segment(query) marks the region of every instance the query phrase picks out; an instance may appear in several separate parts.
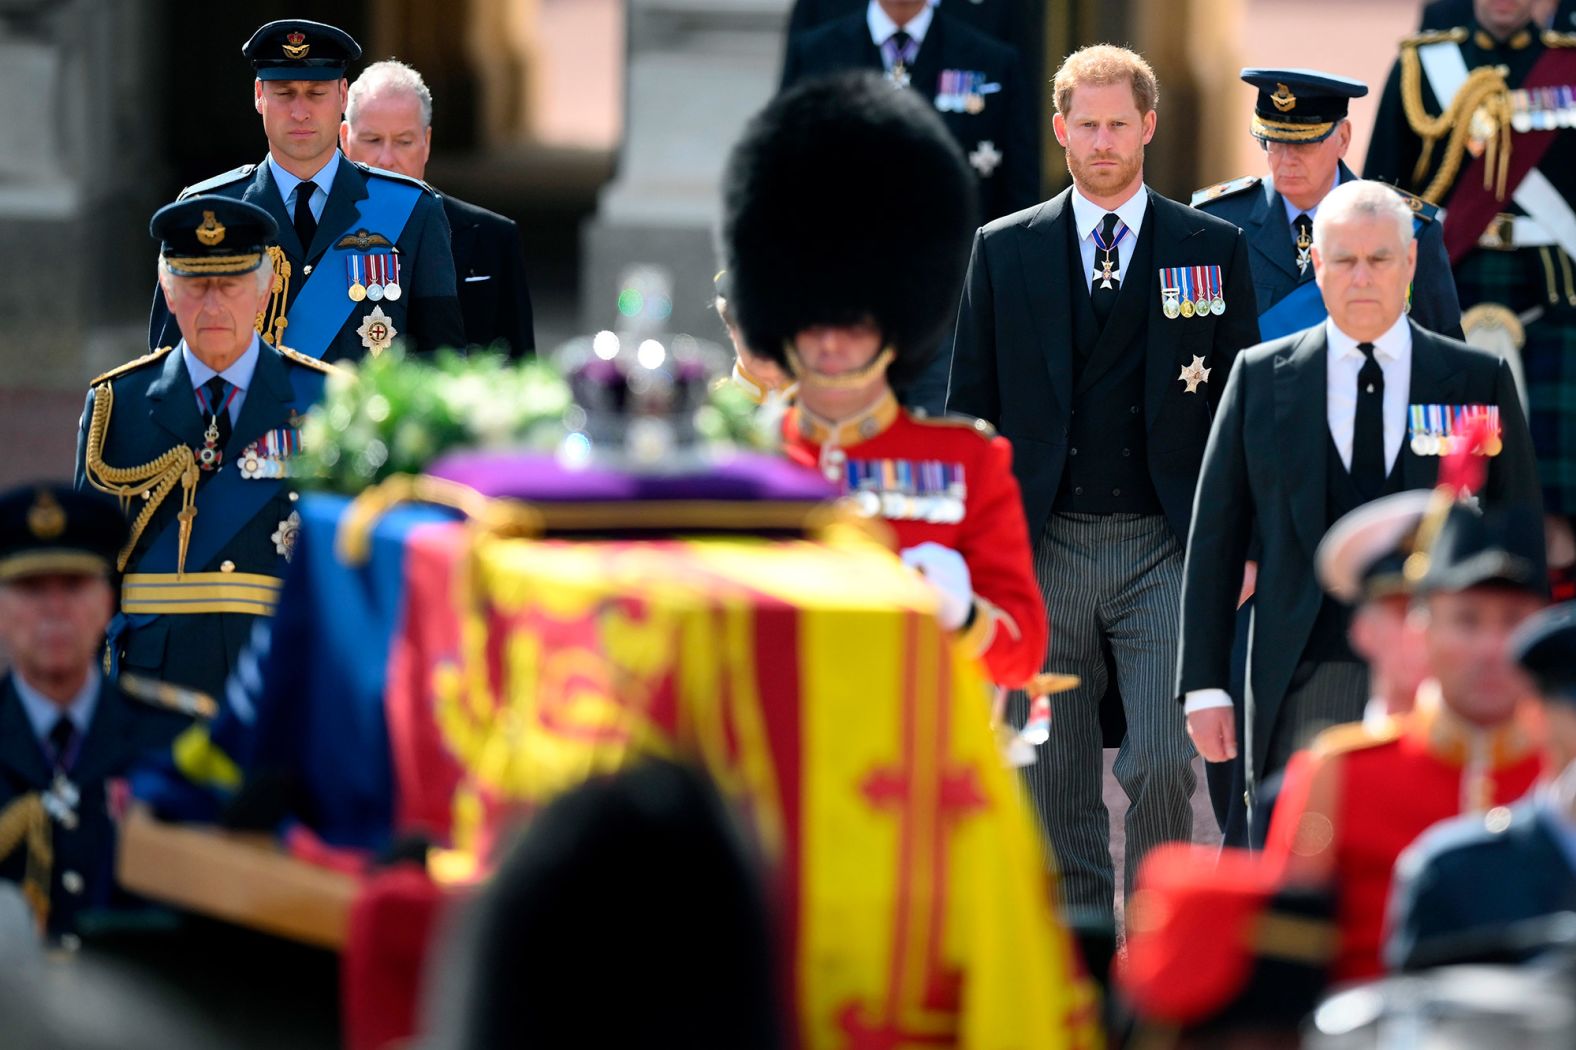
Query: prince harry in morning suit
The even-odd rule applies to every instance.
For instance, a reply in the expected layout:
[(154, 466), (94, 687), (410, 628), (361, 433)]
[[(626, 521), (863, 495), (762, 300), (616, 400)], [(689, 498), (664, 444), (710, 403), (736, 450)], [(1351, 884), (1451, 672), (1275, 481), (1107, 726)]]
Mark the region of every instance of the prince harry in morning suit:
[(1226, 689), (1239, 580), (1251, 541), (1259, 543), (1257, 598), (1252, 620), (1246, 705), (1247, 783), (1250, 797), (1318, 728), (1360, 720), (1368, 694), (1368, 673), (1347, 642), (1349, 609), (1321, 592), (1313, 572), (1313, 555), (1328, 526), (1347, 512), (1388, 493), (1436, 486), (1441, 457), (1416, 422), (1417, 407), (1446, 408), (1448, 415), (1496, 413), (1499, 422), (1480, 495), (1487, 504), (1537, 506), (1538, 490), (1529, 434), (1507, 363), (1493, 355), (1429, 332), (1403, 313), (1417, 255), (1411, 209), (1384, 183), (1354, 180), (1326, 195), (1313, 222), (1312, 262), (1329, 317), (1321, 324), (1254, 348), (1238, 358), (1223, 392), (1205, 456), (1188, 546), (1177, 692), (1184, 697), (1190, 738), (1208, 761), (1224, 761), (1235, 753), (1235, 719)]
[(1058, 698), (1052, 737), (1026, 775), (1061, 869), (1067, 907), (1087, 919), (1112, 918), (1114, 881), (1102, 780), (1099, 704), (1109, 682), (1101, 645), (1111, 648), (1128, 727), (1113, 771), (1132, 802), (1127, 815), (1126, 886), (1145, 852), (1160, 842), (1191, 838), (1192, 753), (1172, 698), (1169, 661), (1175, 659), (1184, 539), (1219, 382), (1239, 349), (1258, 341), (1257, 315), (1246, 242), (1238, 228), (1158, 195), (1143, 184), (1143, 150), (1156, 129), (1157, 80), (1141, 56), (1102, 44), (1070, 55), (1056, 74), (1054, 132), (1065, 150), (1075, 186), (1052, 200), (990, 223), (976, 234), (954, 342), (947, 407), (992, 421), (1010, 441), (1052, 633), (1047, 669), (1080, 675), (1080, 687)]

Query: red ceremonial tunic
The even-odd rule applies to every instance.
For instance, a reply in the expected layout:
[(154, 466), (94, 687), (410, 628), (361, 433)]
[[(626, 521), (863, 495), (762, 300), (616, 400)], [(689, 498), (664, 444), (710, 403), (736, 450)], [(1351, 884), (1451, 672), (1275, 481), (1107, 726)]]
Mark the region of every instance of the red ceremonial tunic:
[(784, 450), (790, 459), (821, 472), (843, 489), (865, 515), (883, 518), (895, 532), (900, 550), (931, 541), (959, 552), (970, 571), (976, 613), (963, 637), (976, 645), (991, 680), (1010, 687), (1021, 686), (1041, 670), (1049, 637), (1042, 597), (1035, 576), (1019, 488), (1011, 471), (1011, 444), (982, 422), (958, 418), (920, 419), (901, 409), (890, 393), (859, 417), (831, 426), (794, 405), (784, 421)]
[(1436, 697), (1373, 730), (1358, 723), (1329, 729), (1288, 765), (1282, 793), (1273, 815), (1266, 846), (1267, 856), (1282, 863), (1290, 880), (1327, 883), (1335, 890), (1340, 941), (1331, 976), (1338, 981), (1369, 978), (1383, 973), (1380, 950), (1394, 866), (1400, 854), (1426, 829), (1444, 819), (1511, 803), (1530, 790), (1542, 766), (1533, 732), (1519, 719), (1491, 731), (1473, 727), (1445, 708)]

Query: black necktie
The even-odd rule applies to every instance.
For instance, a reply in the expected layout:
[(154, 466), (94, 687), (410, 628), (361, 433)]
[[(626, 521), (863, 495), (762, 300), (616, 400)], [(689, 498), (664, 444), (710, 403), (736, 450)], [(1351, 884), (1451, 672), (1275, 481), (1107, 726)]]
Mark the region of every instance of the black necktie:
[(1296, 264), (1300, 275), (1304, 275), (1311, 263), (1312, 221), (1306, 213), (1301, 213), (1293, 220), (1294, 236), (1294, 242), (1296, 250)]
[(227, 445), (232, 431), (232, 424), (228, 403), (232, 387), (229, 382), (216, 375), (203, 384), (204, 397), (205, 429), (210, 422), (217, 431), (216, 447), (221, 450)]
[(1366, 358), (1357, 376), (1357, 397), (1351, 460), (1351, 476), (1364, 501), (1373, 500), (1383, 493), (1386, 472), (1384, 458), (1385, 447), (1383, 417), (1384, 375), (1375, 357), (1373, 344), (1364, 342), (1357, 345)]
[(1103, 328), (1114, 307), (1120, 291), (1120, 254), (1117, 242), (1119, 219), (1115, 213), (1107, 213), (1095, 235), (1096, 246), (1090, 291), (1092, 305), (1099, 324)]
[(304, 255), (309, 254), (311, 246), (317, 227), (317, 222), (310, 209), (310, 201), (316, 189), (315, 183), (308, 180), (299, 184), (296, 191), (296, 200), (293, 219), (293, 224), (301, 244)]
[(52, 761), (55, 769), (63, 772), (68, 771), (75, 757), (71, 753), (76, 737), (76, 728), (69, 715), (61, 714), (48, 734)]

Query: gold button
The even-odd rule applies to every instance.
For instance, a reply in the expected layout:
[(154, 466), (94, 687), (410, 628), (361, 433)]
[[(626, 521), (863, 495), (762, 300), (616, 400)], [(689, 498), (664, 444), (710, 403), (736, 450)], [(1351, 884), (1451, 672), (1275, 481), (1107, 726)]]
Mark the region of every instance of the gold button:
[(230, 560), (224, 560), (220, 566), (220, 571), (226, 573), (234, 572), (235, 568), (234, 562)]
[(291, 502), (295, 502), (299, 500), (300, 497), (298, 492), (294, 491), (290, 491), (288, 494), (288, 497)]
[(63, 872), (61, 877), (62, 887), (68, 894), (75, 896), (82, 893), (85, 885), (83, 877), (76, 871), (68, 870)]
[(1491, 833), (1498, 834), (1508, 830), (1513, 820), (1513, 813), (1508, 807), (1500, 806), (1489, 810), (1485, 817), (1485, 827)]

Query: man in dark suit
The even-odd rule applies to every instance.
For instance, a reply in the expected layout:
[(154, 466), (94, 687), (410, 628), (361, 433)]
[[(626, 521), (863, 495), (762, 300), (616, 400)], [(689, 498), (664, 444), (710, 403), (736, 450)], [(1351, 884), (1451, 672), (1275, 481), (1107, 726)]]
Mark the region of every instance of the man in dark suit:
[(114, 884), (115, 803), (108, 782), (124, 775), (140, 754), (168, 744), (199, 713), (188, 693), (145, 680), (110, 681), (98, 669), (104, 630), (115, 608), (114, 562), (128, 529), (114, 502), (97, 494), (74, 492), (69, 486), (43, 483), (0, 493), (0, 638), (13, 664), (0, 680), (0, 878), (17, 882), (50, 937), (74, 948), (79, 915), (111, 904), (121, 897)]
[[(397, 339), (418, 353), (464, 343), (448, 229), (436, 195), (422, 182), (352, 162), (337, 150), (337, 129), (346, 99), (345, 68), (362, 53), (358, 43), (338, 28), (304, 20), (283, 20), (263, 25), (242, 50), (255, 68), (254, 105), (261, 116), (270, 151), (262, 164), (248, 164), (185, 189), (181, 195), (216, 194), (244, 200), (270, 212), (280, 229), (273, 252), (275, 295), (266, 303), (259, 329), (265, 341), (323, 361), (355, 360), (387, 350)], [(149, 350), (173, 345), (181, 334), (161, 295), (156, 293), (150, 319)]]
[[(1031, 5), (1022, 0), (945, 0), (945, 10), (948, 15), (997, 40), (1021, 49), (1030, 32)], [(789, 16), (787, 31), (790, 38), (842, 17), (867, 10), (870, 0), (795, 0)], [(942, 8), (942, 0), (929, 0), (932, 7)]]
[[(533, 318), (518, 227), (513, 220), (448, 195), (441, 197), (452, 238), (451, 243), (466, 341), (469, 346), (498, 349), (517, 357), (534, 353)], [(432, 97), (419, 71), (395, 59), (370, 64), (349, 88), (345, 117), (339, 129), (341, 148), (351, 160), (423, 180), (431, 146)]]
[[(1261, 340), (1275, 339), (1324, 321), (1326, 312), (1314, 278), (1309, 255), (1312, 221), (1324, 196), (1337, 185), (1356, 178), (1343, 161), (1350, 142), (1349, 100), (1367, 95), (1367, 84), (1310, 69), (1248, 69), (1241, 71), (1241, 79), (1259, 89), (1250, 130), (1265, 149), (1269, 177), (1245, 176), (1200, 190), (1193, 195), (1192, 206), (1240, 226), (1249, 237)], [(1419, 256), (1409, 305), (1410, 317), (1423, 327), (1453, 338), (1461, 338), (1460, 311), (1436, 207), (1397, 189), (1412, 208)], [(1208, 764), (1206, 771), (1212, 801), (1228, 845), (1247, 845), (1247, 814), (1242, 798), (1246, 786), (1240, 753), (1230, 763)], [(1231, 683), (1240, 731), (1247, 624), (1253, 601), (1249, 596), (1239, 611)], [(1245, 592), (1250, 594), (1256, 565), (1250, 561)]]
[(1538, 945), (1505, 943), (1504, 936), (1516, 924), (1576, 910), (1576, 605), (1568, 603), (1543, 610), (1521, 625), (1509, 643), (1518, 665), (1534, 679), (1542, 704), (1545, 783), (1532, 797), (1514, 806), (1440, 824), (1419, 839), (1399, 860), (1388, 916), (1386, 963), (1393, 969), (1411, 969), (1440, 964), (1514, 960)]
[(1248, 248), (1239, 229), (1151, 192), (1143, 183), (1143, 150), (1155, 131), (1158, 85), (1147, 63), (1126, 49), (1100, 45), (1071, 55), (1056, 75), (1055, 135), (1066, 149), (1074, 186), (1049, 202), (990, 223), (976, 235), (956, 331), (947, 406), (994, 423), (1010, 440), (1052, 632), (1047, 669), (1080, 675), (1080, 689), (1060, 697), (1047, 753), (1027, 771), (1034, 796), (1063, 873), (1068, 904), (1081, 912), (1111, 916), (1113, 881), (1102, 780), (1099, 702), (1109, 681), (1101, 643), (1112, 648), (1129, 730), (1114, 769), (1132, 804), (1127, 816), (1127, 887), (1144, 853), (1160, 842), (1191, 837), (1192, 752), (1171, 699), (1183, 541), (1220, 376), (1238, 350), (1258, 339)]
[(924, 0), (871, 0), (867, 9), (850, 14), (790, 39), (781, 85), (785, 89), (806, 78), (847, 69), (885, 71), (895, 84), (910, 87), (932, 102), (978, 176), (981, 215), (988, 220), (1028, 206), (1040, 198), (1040, 172), (1032, 86), (1023, 81), (1017, 52)]
[(269, 300), (271, 281), (266, 250), (278, 232), (268, 211), (245, 202), (211, 194), (174, 202), (155, 213), (149, 229), (160, 243), (159, 284), (182, 337), (176, 343), (96, 377), (87, 396), (77, 444), (77, 484), (118, 496), (132, 521), (132, 536), (118, 561), (124, 577), (120, 612), (110, 626), (107, 662), (143, 675), (168, 680), (219, 697), (257, 618), (272, 615), (301, 522), (289, 478), (301, 441), (301, 424), (334, 367), (283, 346), (270, 346), (255, 333), (252, 321)]
[(1178, 694), (1184, 697), (1190, 736), (1207, 761), (1224, 762), (1236, 749), (1236, 726), (1227, 687), (1238, 582), (1253, 538), (1261, 547), (1246, 692), (1246, 774), (1249, 794), (1324, 725), (1358, 721), (1367, 697), (1367, 670), (1351, 651), (1346, 634), (1350, 610), (1322, 593), (1313, 573), (1313, 555), (1328, 525), (1352, 509), (1390, 492), (1436, 485), (1440, 456), (1464, 439), (1464, 420), (1479, 417), (1498, 419), (1483, 497), (1491, 502), (1531, 505), (1538, 501), (1530, 441), (1509, 368), (1501, 359), (1426, 331), (1404, 317), (1405, 299), (1417, 259), (1410, 208), (1385, 184), (1360, 181), (1340, 185), (1325, 198), (1313, 228), (1312, 260), (1329, 317), (1324, 324), (1254, 348), (1234, 365), (1210, 434), (1193, 514), (1184, 587)]

